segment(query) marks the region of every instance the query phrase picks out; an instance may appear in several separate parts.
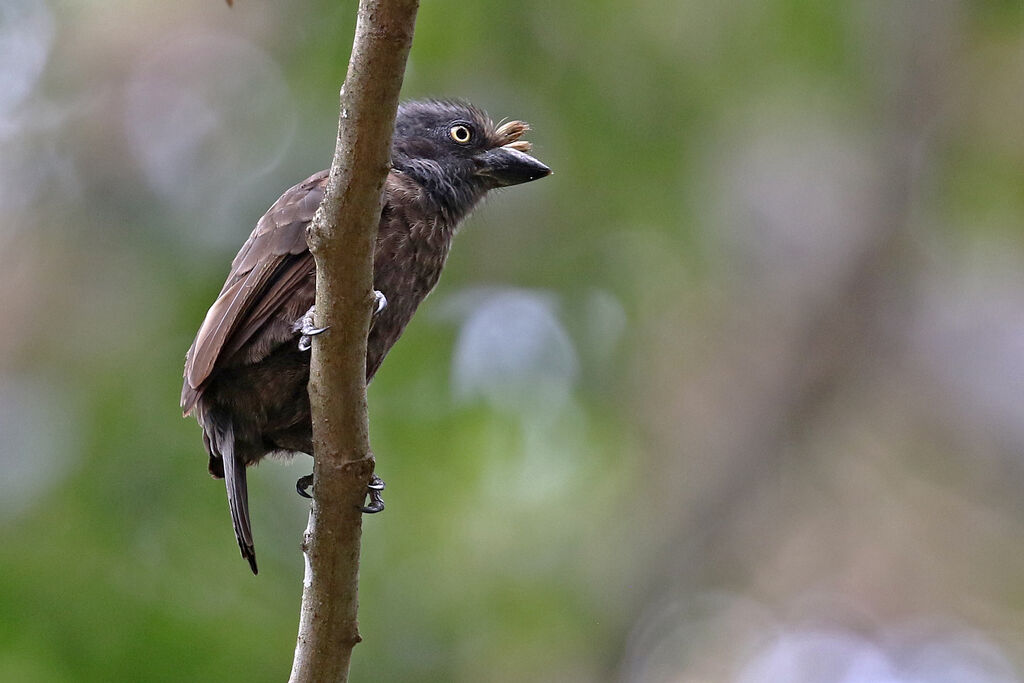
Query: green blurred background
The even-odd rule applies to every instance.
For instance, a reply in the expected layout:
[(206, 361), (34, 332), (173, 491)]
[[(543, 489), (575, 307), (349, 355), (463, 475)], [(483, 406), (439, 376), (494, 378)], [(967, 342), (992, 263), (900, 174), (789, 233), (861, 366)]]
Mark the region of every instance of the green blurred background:
[[(472, 216), (456, 242), (445, 276), (391, 355), (370, 390), (372, 441), (387, 488), (387, 512), (365, 522), (356, 681), (738, 681), (742, 683), (998, 683), (1022, 680), (1024, 665), (1024, 14), (1021, 1), (862, 0), (423, 2), (403, 95), (467, 97), (494, 115), (529, 120), (536, 153), (556, 175), (494, 196)], [(279, 192), (329, 163), (355, 13), (355, 1), (180, 0), (0, 0), (0, 681), (279, 681), (287, 678), (296, 634), (303, 562), (298, 546), (309, 508), (293, 491), (310, 462), (264, 463), (249, 479), (261, 574), (254, 578), (236, 552), (222, 484), (208, 478), (199, 429), (177, 409), (183, 356), (239, 245)]]

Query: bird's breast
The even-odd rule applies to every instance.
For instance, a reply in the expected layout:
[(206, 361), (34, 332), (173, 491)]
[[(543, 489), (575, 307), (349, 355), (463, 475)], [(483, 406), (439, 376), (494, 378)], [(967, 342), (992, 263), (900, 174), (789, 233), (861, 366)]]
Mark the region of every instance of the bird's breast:
[(437, 284), (448, 256), (451, 240), (451, 232), (436, 220), (418, 214), (413, 206), (385, 212), (375, 251), (374, 287), (385, 295), (388, 303), (375, 322), (368, 341), (368, 376), (372, 376), (419, 306)]

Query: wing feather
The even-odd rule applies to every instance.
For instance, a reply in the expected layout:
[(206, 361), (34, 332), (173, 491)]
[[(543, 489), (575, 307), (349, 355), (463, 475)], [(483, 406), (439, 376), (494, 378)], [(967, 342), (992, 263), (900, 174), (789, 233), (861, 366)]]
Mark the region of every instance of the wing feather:
[(286, 191), (258, 222), (254, 230), (233, 261), (231, 270), (219, 296), (209, 310), (186, 357), (182, 403), (182, 407), (186, 414), (190, 413), (202, 392), (202, 387), (218, 365), (231, 357), (260, 329), (270, 320), (313, 269), (312, 257), (307, 250), (305, 231), (322, 199), (328, 171), (322, 171)]

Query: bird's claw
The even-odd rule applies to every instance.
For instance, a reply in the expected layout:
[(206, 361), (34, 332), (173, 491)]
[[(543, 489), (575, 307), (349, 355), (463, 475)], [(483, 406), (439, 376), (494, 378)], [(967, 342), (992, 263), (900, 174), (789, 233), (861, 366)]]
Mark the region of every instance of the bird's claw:
[(381, 313), (387, 305), (388, 303), (387, 299), (383, 293), (378, 290), (374, 290), (373, 295), (374, 299), (372, 316), (375, 317)]
[(384, 510), (385, 506), (381, 496), (381, 492), (385, 487), (385, 482), (374, 473), (367, 487), (370, 500), (369, 504), (361, 507), (362, 512), (368, 514), (378, 513)]
[[(360, 508), (363, 513), (372, 514), (380, 512), (384, 510), (385, 506), (381, 496), (381, 492), (386, 486), (383, 480), (374, 474), (367, 486), (367, 494), (370, 499), (370, 503)], [(299, 478), (296, 482), (296, 490), (299, 495), (308, 499), (312, 498), (309, 492), (310, 487), (312, 487), (314, 482), (314, 475), (310, 474)]]
[(296, 483), (296, 489), (298, 494), (303, 497), (309, 499), (313, 498), (308, 491), (314, 482), (314, 478), (313, 474), (309, 474), (298, 479)]
[(315, 304), (293, 325), (293, 331), (302, 332), (298, 344), (299, 350), (304, 352), (310, 350), (312, 343), (312, 337), (320, 334), (328, 330), (330, 326), (316, 327), (314, 322), (315, 310)]

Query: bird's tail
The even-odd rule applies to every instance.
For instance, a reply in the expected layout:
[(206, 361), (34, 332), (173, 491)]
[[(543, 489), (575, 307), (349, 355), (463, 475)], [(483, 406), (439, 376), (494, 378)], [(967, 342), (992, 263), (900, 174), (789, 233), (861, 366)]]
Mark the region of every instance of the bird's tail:
[(247, 492), (246, 468), (245, 463), (240, 461), (235, 454), (233, 426), (229, 422), (218, 440), (218, 446), (223, 464), (224, 476), (230, 512), (235, 535), (243, 558), (247, 560), (254, 575), (258, 573), (251, 528)]

